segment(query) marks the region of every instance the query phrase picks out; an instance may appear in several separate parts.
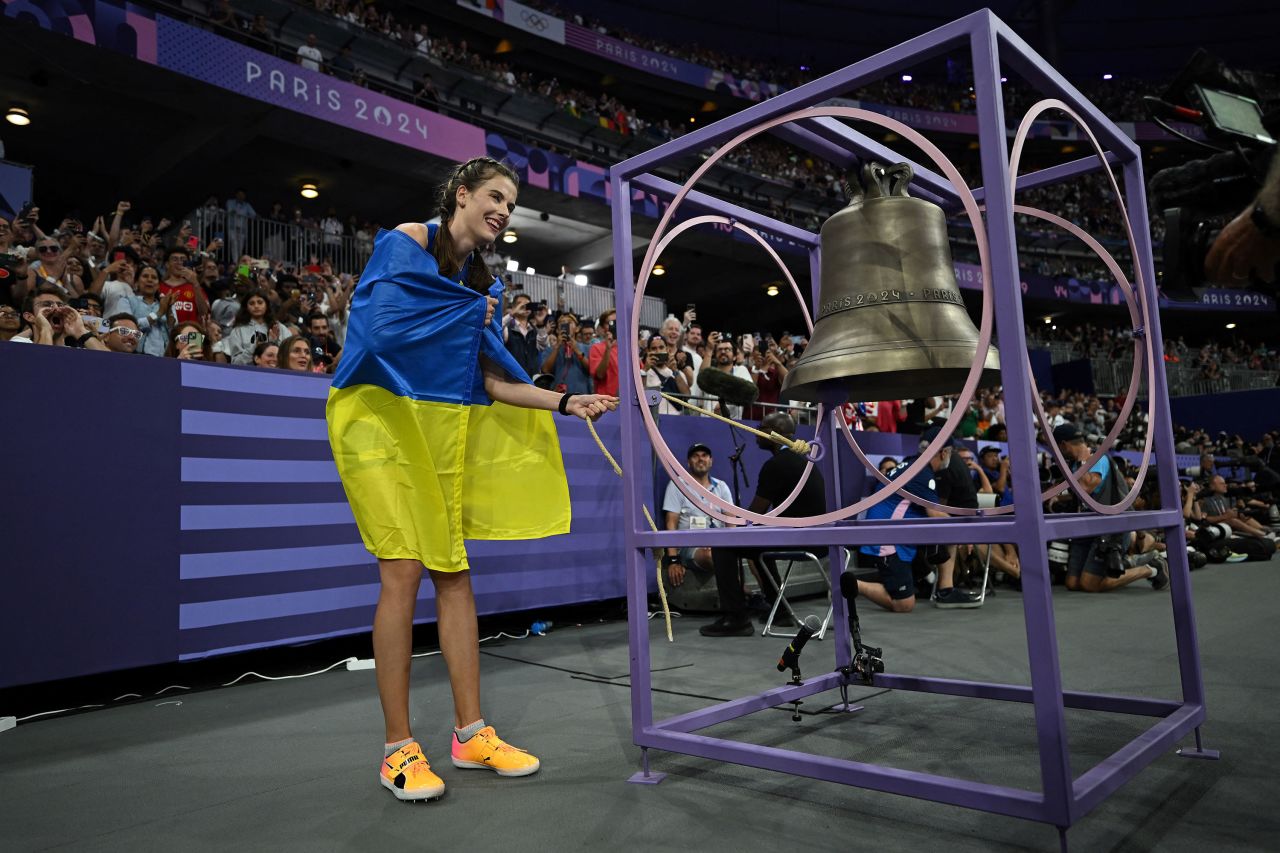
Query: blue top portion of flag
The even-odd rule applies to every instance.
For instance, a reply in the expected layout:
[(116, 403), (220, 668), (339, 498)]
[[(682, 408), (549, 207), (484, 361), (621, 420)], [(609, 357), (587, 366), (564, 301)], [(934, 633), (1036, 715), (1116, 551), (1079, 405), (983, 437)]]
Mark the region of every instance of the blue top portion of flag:
[[(332, 384), (338, 389), (367, 383), (415, 400), (481, 405), (489, 404), (478, 359), (482, 353), (514, 379), (528, 383), (532, 380), (505, 348), (501, 325), (504, 285), (496, 278), (487, 293), (499, 300), (492, 322), (484, 326), (485, 296), (465, 285), (466, 265), (456, 280), (441, 276), (435, 257), (406, 232), (381, 230), (375, 238), (374, 251), (353, 293), (345, 347)], [(427, 226), (433, 244), (437, 226)]]

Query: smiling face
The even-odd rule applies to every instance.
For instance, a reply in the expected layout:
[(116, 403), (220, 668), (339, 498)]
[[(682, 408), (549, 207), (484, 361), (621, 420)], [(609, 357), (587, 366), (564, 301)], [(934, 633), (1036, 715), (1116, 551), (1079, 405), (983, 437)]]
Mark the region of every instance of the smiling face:
[(254, 356), (254, 363), (259, 366), (264, 367), (277, 367), (278, 348), (275, 344), (270, 344), (264, 348), (260, 355)]
[(710, 454), (703, 450), (697, 450), (689, 456), (687, 462), (689, 472), (699, 478), (705, 477), (710, 471), (712, 464), (712, 458)]
[(516, 203), (517, 187), (510, 179), (502, 175), (496, 175), (477, 186), (474, 191), (468, 190), (465, 185), (458, 188), (456, 197), (457, 208), (451, 223), (451, 232), (459, 242), (465, 240), (473, 246), (483, 246), (493, 242), (507, 226)]
[(156, 268), (148, 266), (143, 268), (140, 273), (138, 273), (135, 285), (138, 293), (146, 297), (153, 297), (157, 290), (159, 283), (159, 278)]
[(103, 336), (102, 340), (109, 350), (116, 352), (134, 353), (136, 350), (141, 338), (137, 323), (131, 319), (119, 318), (107, 334)]

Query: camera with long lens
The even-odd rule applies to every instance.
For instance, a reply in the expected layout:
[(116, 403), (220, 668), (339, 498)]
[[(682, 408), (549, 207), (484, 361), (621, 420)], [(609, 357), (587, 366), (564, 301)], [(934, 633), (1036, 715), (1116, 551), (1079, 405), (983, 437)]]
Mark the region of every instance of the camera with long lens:
[(1097, 556), (1103, 562), (1107, 575), (1112, 578), (1120, 577), (1124, 573), (1125, 567), (1124, 561), (1125, 551), (1123, 539), (1119, 535), (1110, 534), (1098, 537), (1095, 547)]
[[(1193, 301), (1199, 298), (1193, 288), (1204, 284), (1205, 257), (1227, 220), (1243, 210), (1254, 198), (1261, 187), (1280, 132), (1280, 111), (1273, 109), (1264, 116), (1263, 105), (1274, 104), (1279, 94), (1266, 77), (1229, 68), (1200, 48), (1161, 97), (1148, 96), (1143, 99), (1151, 120), (1173, 135), (1216, 153), (1160, 170), (1151, 176), (1148, 187), (1154, 206), (1162, 210), (1165, 228), (1161, 290), (1174, 300)], [(1198, 123), (1204, 130), (1206, 141), (1196, 140), (1169, 124), (1168, 120)], [(1259, 279), (1247, 283), (1250, 290), (1275, 289)]]

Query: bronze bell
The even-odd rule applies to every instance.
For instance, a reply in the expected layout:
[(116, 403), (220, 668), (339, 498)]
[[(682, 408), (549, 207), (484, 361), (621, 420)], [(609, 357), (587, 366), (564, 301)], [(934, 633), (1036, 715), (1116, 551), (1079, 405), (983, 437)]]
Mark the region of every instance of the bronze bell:
[[(937, 205), (906, 195), (913, 172), (906, 162), (890, 167), (872, 161), (862, 169), (862, 181), (845, 185), (851, 203), (828, 219), (821, 228), (821, 285), (818, 309), (811, 339), (801, 358), (782, 383), (781, 398), (834, 404), (850, 401), (872, 401), (953, 394), (961, 391), (975, 356), (978, 332), (968, 315), (955, 280), (944, 213)], [(999, 384), (999, 356), (994, 346), (987, 353), (980, 387)]]

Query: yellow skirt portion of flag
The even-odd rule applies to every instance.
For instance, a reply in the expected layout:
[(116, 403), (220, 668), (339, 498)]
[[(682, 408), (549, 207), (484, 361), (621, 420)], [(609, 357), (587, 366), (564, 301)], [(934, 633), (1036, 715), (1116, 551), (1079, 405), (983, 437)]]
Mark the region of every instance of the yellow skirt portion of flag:
[(366, 548), (380, 559), (415, 559), (436, 572), (468, 570), (464, 539), (506, 540), (544, 537), (570, 532), (571, 508), (563, 462), (552, 413), (500, 404), (474, 405), (417, 400), (399, 396), (377, 385), (362, 384), (331, 390), (326, 409), (329, 437), (334, 459)]

